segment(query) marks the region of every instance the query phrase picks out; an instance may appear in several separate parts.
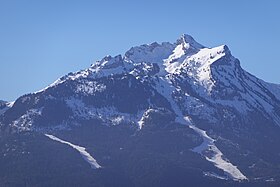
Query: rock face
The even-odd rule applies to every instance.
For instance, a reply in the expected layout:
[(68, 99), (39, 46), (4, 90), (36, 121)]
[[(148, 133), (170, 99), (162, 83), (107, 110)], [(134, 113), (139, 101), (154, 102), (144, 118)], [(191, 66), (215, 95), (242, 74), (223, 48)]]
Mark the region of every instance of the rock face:
[[(280, 126), (280, 86), (262, 81), (241, 68), (239, 60), (233, 56), (226, 45), (213, 48), (208, 48), (198, 43), (190, 35), (183, 35), (174, 43), (155, 43), (133, 47), (124, 54), (115, 57), (107, 56), (87, 69), (64, 76), (43, 90), (22, 96), (12, 104), (0, 115), (1, 135), (0, 142), (1, 152), (0, 163), (4, 164), (0, 172), (0, 185), (7, 186), (26, 185), (37, 186), (63, 185), (104, 186), (210, 186), (259, 186), (280, 184)], [(82, 146), (88, 155), (103, 167), (93, 170), (80, 156), (78, 152), (65, 144)], [(56, 139), (63, 138), (64, 145), (45, 136), (45, 134)], [(43, 170), (53, 171), (50, 175), (42, 174)], [(69, 180), (69, 184), (62, 183)], [(8, 164), (15, 163), (14, 167)]]

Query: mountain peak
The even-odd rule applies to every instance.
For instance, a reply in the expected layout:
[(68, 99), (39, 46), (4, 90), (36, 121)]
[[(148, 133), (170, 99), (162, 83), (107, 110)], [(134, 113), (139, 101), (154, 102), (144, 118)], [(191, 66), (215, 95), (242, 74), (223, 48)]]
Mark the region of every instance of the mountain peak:
[(219, 49), (218, 53), (223, 53), (227, 55), (231, 55), (231, 52), (228, 46), (226, 45), (222, 45), (216, 48)]
[(182, 34), (178, 40), (177, 40), (176, 44), (178, 45), (182, 45), (185, 49), (189, 49), (190, 48), (198, 50), (199, 49), (205, 48), (205, 46), (204, 46), (199, 43), (191, 36), (187, 34), (183, 34), (183, 36)]

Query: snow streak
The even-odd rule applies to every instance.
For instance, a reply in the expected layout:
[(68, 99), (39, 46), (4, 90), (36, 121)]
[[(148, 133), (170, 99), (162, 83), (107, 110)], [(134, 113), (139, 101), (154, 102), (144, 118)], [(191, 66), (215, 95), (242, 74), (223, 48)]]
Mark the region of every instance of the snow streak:
[[(247, 178), (238, 168), (228, 161), (224, 160), (223, 155), (223, 153), (218, 149), (214, 143), (214, 140), (205, 133), (207, 132), (200, 129), (193, 125), (188, 126), (195, 131), (197, 133), (203, 138), (203, 143), (200, 145), (194, 148), (193, 151), (198, 153), (202, 155), (209, 161), (213, 163), (218, 168), (223, 170), (226, 175), (234, 180), (246, 180)], [(213, 154), (208, 154), (206, 153), (210, 152)]]
[(46, 134), (44, 135), (51, 139), (58, 142), (65, 144), (70, 146), (79, 152), (85, 161), (86, 161), (90, 164), (91, 168), (96, 169), (101, 168), (101, 167), (93, 157), (87, 152), (85, 148), (77, 145), (75, 145), (71, 143), (60, 139), (52, 135)]

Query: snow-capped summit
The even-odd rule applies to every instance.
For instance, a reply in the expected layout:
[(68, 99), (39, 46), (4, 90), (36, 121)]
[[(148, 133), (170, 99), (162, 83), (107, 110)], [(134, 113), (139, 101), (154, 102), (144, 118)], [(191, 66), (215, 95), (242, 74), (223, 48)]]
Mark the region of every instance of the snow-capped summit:
[(190, 49), (190, 48), (194, 50), (194, 49), (198, 50), (206, 47), (204, 47), (204, 46), (199, 43), (191, 36), (187, 34), (182, 34), (184, 35), (180, 35), (182, 36), (177, 40), (176, 45), (180, 45), (182, 44), (185, 50)]
[(115, 68), (116, 67), (122, 64), (123, 63), (123, 59), (121, 55), (118, 55), (114, 57), (112, 57), (109, 55), (105, 57), (98, 63), (98, 65), (96, 64), (95, 66), (99, 66), (105, 69)]
[[(273, 108), (279, 104), (269, 101), (272, 95), (266, 92), (254, 77), (241, 68), (239, 60), (232, 55), (230, 49), (225, 45), (211, 48), (205, 47), (197, 42), (190, 35), (184, 34), (175, 43), (165, 42), (160, 44), (156, 42), (133, 47), (126, 52), (123, 57), (120, 55), (113, 57), (109, 55), (98, 61), (89, 68), (75, 73), (71, 73), (61, 78), (42, 91), (46, 91), (48, 89), (71, 80), (76, 81), (83, 79), (93, 80), (99, 78), (104, 78), (110, 76), (129, 74), (137, 78), (137, 79), (149, 76), (152, 80), (155, 75), (164, 78), (173, 76), (172, 81), (169, 77), (167, 81), (176, 82), (176, 85), (183, 83), (188, 86), (188, 90), (186, 90), (186, 94), (195, 96), (199, 96), (211, 103), (215, 102), (221, 105), (233, 107), (236, 111), (248, 113), (253, 108), (257, 109), (262, 108), (261, 112), (272, 117), (276, 121), (280, 122), (273, 112)], [(274, 91), (279, 88), (272, 85)], [(259, 97), (260, 93), (264, 97)]]
[(168, 42), (165, 42), (161, 44), (155, 42), (151, 44), (140, 45), (142, 46), (133, 47), (125, 53), (125, 59), (131, 60), (134, 63), (143, 63), (141, 62), (156, 63), (161, 62), (171, 54), (174, 49), (174, 45)]

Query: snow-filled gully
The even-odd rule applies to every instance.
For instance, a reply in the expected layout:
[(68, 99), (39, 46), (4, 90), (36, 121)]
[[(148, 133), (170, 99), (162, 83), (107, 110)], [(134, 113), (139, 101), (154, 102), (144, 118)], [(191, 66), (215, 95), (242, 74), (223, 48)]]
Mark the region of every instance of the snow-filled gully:
[(77, 145), (75, 145), (71, 143), (60, 139), (52, 135), (46, 134), (44, 135), (46, 136), (52, 140), (68, 145), (78, 151), (81, 155), (84, 160), (89, 163), (92, 169), (96, 169), (101, 168), (101, 167), (93, 157), (87, 152), (85, 148)]
[[(214, 143), (214, 140), (205, 133), (207, 132), (200, 129), (193, 125), (190, 125), (189, 127), (199, 134), (203, 139), (203, 140), (202, 144), (194, 148), (193, 151), (198, 153), (202, 155), (209, 161), (213, 163), (218, 168), (223, 170), (226, 175), (230, 178), (234, 180), (247, 180), (247, 177), (243, 174), (241, 172), (238, 168), (228, 161), (224, 160), (223, 157), (223, 153), (218, 149)], [(211, 151), (212, 154), (206, 154), (207, 151)]]
[[(176, 114), (177, 115), (176, 120), (178, 122), (184, 124), (186, 124), (203, 138), (203, 140), (202, 144), (196, 147), (191, 151), (193, 151), (205, 157), (208, 161), (213, 163), (216, 167), (224, 171), (225, 175), (229, 178), (233, 180), (241, 181), (242, 180), (247, 180), (247, 178), (238, 168), (228, 161), (223, 158), (223, 153), (219, 150), (215, 144), (215, 140), (208, 136), (206, 132), (193, 125), (190, 120), (188, 116), (184, 117), (181, 111), (176, 103), (173, 99), (172, 96), (172, 92), (176, 89), (168, 79), (160, 78), (156, 87), (157, 91), (163, 95), (169, 102), (170, 103), (173, 110)], [(206, 154), (210, 152), (213, 154)]]

